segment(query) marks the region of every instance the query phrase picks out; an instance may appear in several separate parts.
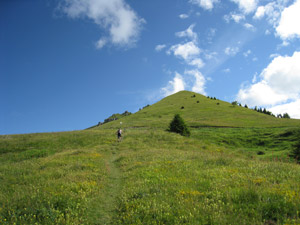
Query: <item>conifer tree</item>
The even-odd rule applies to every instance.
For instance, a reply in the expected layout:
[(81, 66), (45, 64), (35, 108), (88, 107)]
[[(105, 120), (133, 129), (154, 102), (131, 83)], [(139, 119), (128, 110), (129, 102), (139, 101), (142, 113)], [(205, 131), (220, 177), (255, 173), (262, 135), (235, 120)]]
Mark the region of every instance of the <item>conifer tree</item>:
[(169, 131), (181, 134), (183, 136), (190, 136), (190, 131), (189, 129), (182, 118), (179, 114), (176, 114), (171, 122), (169, 126)]
[[(298, 164), (299, 162), (300, 164), (300, 140), (298, 139), (297, 143), (293, 146), (294, 148), (291, 153), (290, 156), (294, 158)], [(300, 133), (298, 130), (298, 137), (300, 137)]]

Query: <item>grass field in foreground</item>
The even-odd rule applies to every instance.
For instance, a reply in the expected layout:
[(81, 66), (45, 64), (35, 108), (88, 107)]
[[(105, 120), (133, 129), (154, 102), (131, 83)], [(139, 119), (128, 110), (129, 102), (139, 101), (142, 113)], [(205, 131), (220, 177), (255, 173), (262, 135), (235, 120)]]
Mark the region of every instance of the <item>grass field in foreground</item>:
[[(188, 138), (159, 129), (144, 128), (140, 129), (126, 129), (123, 141), (117, 143), (114, 129), (100, 129), (72, 132), (0, 136), (0, 224), (206, 224), (300, 224), (300, 166), (287, 160), (286, 156), (292, 144), (297, 138), (296, 128), (246, 128), (204, 128), (192, 129), (192, 136)], [(257, 155), (258, 150), (264, 151), (266, 155)], [(279, 151), (279, 159), (271, 156)]]

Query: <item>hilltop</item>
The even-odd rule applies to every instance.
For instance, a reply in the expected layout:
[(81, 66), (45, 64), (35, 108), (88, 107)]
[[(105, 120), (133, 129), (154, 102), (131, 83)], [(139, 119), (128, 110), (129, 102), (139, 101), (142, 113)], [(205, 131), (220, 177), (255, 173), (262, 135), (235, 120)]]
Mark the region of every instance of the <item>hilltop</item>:
[[(300, 224), (300, 167), (289, 155), (295, 143), (299, 141), (300, 120), (280, 119), (222, 101), (214, 100), (192, 92), (181, 91), (135, 113), (90, 129), (80, 131), (0, 136), (0, 224), (181, 224)], [(179, 113), (191, 129), (191, 137), (186, 137), (165, 131), (175, 113)], [(116, 140), (116, 128), (121, 126), (124, 131), (123, 141)]]
[[(167, 128), (170, 121), (174, 115), (178, 113), (182, 115), (189, 126), (194, 127), (245, 127), (249, 128), (254, 127), (258, 128), (275, 127), (296, 127), (300, 126), (300, 120), (276, 118), (275, 117), (257, 112), (251, 109), (238, 106), (234, 106), (230, 103), (224, 101), (211, 99), (204, 96), (203, 95), (188, 91), (181, 91), (165, 98), (158, 102), (125, 118), (122, 118), (123, 127), (146, 127)], [(106, 124), (105, 128), (114, 128), (119, 126), (120, 121), (116, 121), (111, 123)]]

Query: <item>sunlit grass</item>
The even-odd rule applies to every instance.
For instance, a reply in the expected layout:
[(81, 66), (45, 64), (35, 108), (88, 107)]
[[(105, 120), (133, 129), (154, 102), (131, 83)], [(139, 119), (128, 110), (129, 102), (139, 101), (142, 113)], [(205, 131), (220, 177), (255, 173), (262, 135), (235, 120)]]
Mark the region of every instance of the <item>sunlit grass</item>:
[[(120, 121), (115, 121), (89, 130), (69, 132), (15, 135), (0, 135), (0, 224), (224, 224), (300, 224), (300, 167), (289, 156), (294, 144), (299, 140), (299, 120), (278, 119), (221, 101), (209, 99), (199, 95), (192, 97), (190, 92), (181, 92), (177, 97), (171, 96), (152, 106), (146, 108), (136, 114), (122, 118), (123, 140), (119, 142), (116, 136), (116, 128), (121, 126)], [(180, 113), (191, 129), (191, 134), (189, 138), (167, 131), (168, 125), (175, 113)]]

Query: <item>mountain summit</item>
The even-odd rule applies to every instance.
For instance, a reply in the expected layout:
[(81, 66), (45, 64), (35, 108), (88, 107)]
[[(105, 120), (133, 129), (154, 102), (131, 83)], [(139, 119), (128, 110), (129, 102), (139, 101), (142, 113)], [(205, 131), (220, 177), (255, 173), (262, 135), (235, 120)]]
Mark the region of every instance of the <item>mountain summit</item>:
[[(122, 124), (126, 127), (148, 127), (167, 128), (169, 123), (175, 114), (180, 114), (188, 124), (188, 126), (195, 127), (287, 127), (300, 126), (300, 120), (276, 118), (272, 116), (260, 113), (252, 109), (246, 108), (213, 98), (211, 98), (189, 91), (181, 91), (163, 99), (156, 103), (122, 119)], [(120, 121), (115, 121), (104, 125), (107, 128), (114, 128), (120, 126)]]

